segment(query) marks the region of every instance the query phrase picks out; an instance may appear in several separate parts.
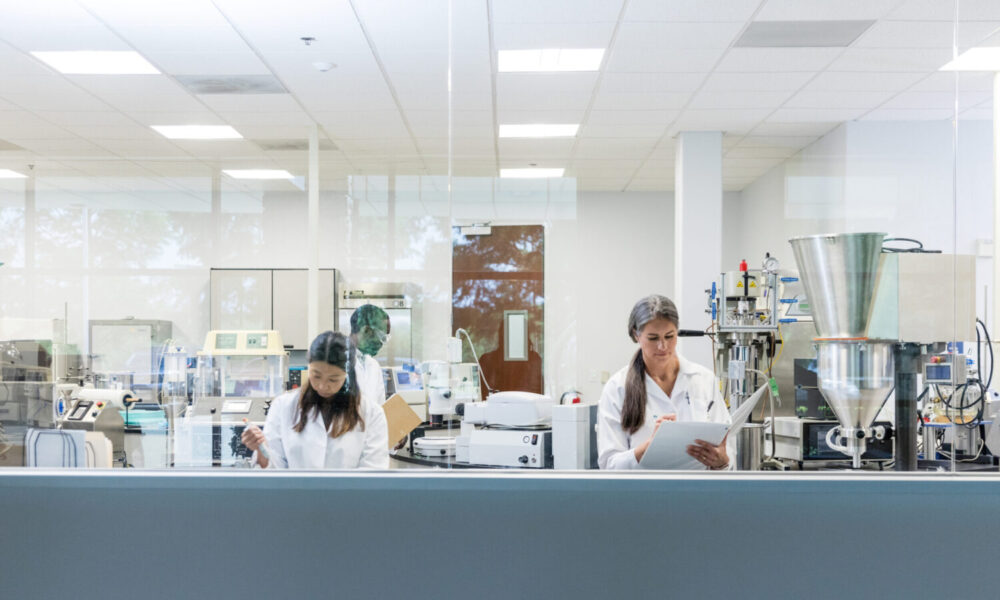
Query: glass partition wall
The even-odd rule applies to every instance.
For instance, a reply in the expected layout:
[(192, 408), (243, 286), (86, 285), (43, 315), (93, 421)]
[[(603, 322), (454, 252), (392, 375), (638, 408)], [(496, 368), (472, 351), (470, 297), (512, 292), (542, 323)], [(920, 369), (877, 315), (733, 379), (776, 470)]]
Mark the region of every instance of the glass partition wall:
[[(277, 8), (262, 3), (200, 2), (138, 14), (114, 2), (61, 2), (53, 19), (19, 6), (0, 30), (0, 216), (5, 234), (0, 241), (0, 467), (223, 468), (251, 466), (239, 434), (247, 424), (264, 425), (273, 397), (306, 382), (308, 343), (325, 329), (351, 334), (354, 311), (373, 303), (391, 323), (375, 355), (387, 394), (421, 423), (391, 457), (391, 468), (596, 468), (595, 404), (639, 349), (626, 332), (629, 312), (638, 299), (658, 293), (678, 301), (683, 358), (710, 371), (721, 402), (734, 412), (771, 380), (737, 438), (739, 469), (994, 469), (992, 379), (994, 324), (994, 65), (968, 62), (999, 44), (1000, 10), (973, 2), (811, 3), (815, 10), (777, 0), (726, 4), (629, 2), (336, 2)], [(112, 66), (61, 62), (104, 57), (137, 61)], [(863, 251), (855, 234), (884, 233)], [(72, 56), (81, 50), (132, 53)]]

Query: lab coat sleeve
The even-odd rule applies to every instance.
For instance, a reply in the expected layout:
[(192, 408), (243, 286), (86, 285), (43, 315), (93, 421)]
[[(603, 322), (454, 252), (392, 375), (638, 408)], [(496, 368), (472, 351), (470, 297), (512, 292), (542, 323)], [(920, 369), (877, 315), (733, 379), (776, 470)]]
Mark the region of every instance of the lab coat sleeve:
[(380, 406), (384, 404), (386, 400), (385, 382), (380, 364), (372, 357), (367, 357), (367, 360), (370, 361), (372, 374), (372, 389), (374, 390), (375, 396), (374, 400), (376, 405)]
[(383, 469), (389, 469), (388, 435), (387, 422), (384, 412), (378, 404), (372, 404), (372, 410), (367, 411), (365, 422), (365, 431), (364, 446), (359, 463), (359, 468)]
[[(287, 410), (287, 401), (276, 399), (269, 410), (265, 421), (264, 432), (270, 452), (268, 468), (289, 468), (282, 441), (282, 435), (286, 427), (283, 417)], [(257, 459), (256, 452), (253, 459), (255, 465)]]
[(629, 449), (629, 439), (621, 424), (621, 416), (624, 394), (617, 377), (607, 381), (599, 401), (597, 442), (598, 440), (598, 465), (600, 469), (639, 469), (639, 464), (635, 456), (634, 449)]

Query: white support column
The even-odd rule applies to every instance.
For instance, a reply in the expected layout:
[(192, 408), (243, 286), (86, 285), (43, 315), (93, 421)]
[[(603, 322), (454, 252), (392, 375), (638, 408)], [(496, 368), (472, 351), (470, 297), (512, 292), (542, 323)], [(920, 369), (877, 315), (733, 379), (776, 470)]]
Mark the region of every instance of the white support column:
[[(992, 296), (993, 302), (993, 308), (991, 316), (988, 307), (983, 307), (988, 316), (987, 320), (992, 339), (995, 343), (1000, 341), (1000, 329), (998, 325), (1000, 321), (1000, 297), (997, 293), (997, 288), (1000, 283), (1000, 258), (997, 253), (1000, 249), (1000, 73), (995, 73), (994, 78), (993, 101), (993, 174), (994, 178), (993, 229), (993, 250), (992, 254), (993, 272), (992, 286), (989, 292)], [(1000, 347), (994, 347), (995, 351), (1000, 352)]]
[[(685, 329), (707, 329), (712, 319), (704, 312), (707, 305), (707, 297), (704, 291), (721, 273), (722, 238), (722, 132), (710, 132), (681, 132), (677, 140), (674, 211), (675, 232), (674, 249), (674, 288), (673, 299), (678, 307), (681, 327)], [(707, 339), (689, 339), (682, 341), (682, 349), (689, 358), (707, 367), (712, 364), (711, 346)]]
[(319, 334), (318, 273), (319, 250), (318, 245), (319, 211), (319, 170), (318, 127), (314, 124), (310, 130), (309, 137), (309, 161), (307, 190), (308, 194), (307, 284), (308, 296), (307, 300), (308, 330), (308, 345)]

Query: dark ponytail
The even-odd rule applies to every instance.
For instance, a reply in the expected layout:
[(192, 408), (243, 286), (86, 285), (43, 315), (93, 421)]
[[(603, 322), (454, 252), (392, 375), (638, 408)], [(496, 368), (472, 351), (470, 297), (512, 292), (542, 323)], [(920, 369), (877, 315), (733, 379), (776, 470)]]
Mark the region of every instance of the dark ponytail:
[[(634, 434), (645, 422), (646, 388), (645, 380), (646, 370), (640, 348), (632, 359), (626, 378), (621, 421), (623, 429), (630, 434)], [(628, 322), (628, 333), (631, 339), (637, 342), (639, 333), (646, 324), (656, 319), (665, 319), (678, 327), (679, 321), (678, 312), (673, 302), (667, 297), (660, 295), (650, 295), (637, 302), (631, 311)]]
[(308, 377), (301, 387), (294, 431), (301, 433), (311, 415), (318, 414), (325, 403), (331, 403), (332, 413), (330, 437), (336, 438), (352, 430), (360, 423), (363, 431), (365, 424), (360, 409), (361, 396), (359, 383), (355, 374), (356, 349), (343, 334), (327, 331), (316, 337), (310, 345), (307, 362), (322, 362), (339, 367), (345, 371), (346, 379), (341, 389), (331, 399), (324, 399), (312, 389)]

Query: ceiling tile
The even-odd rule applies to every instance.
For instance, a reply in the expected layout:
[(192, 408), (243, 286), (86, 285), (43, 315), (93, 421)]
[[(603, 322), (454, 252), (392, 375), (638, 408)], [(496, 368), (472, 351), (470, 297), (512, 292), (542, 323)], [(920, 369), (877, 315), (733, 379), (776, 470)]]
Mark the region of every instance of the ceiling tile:
[(661, 110), (592, 110), (589, 115), (587, 123), (595, 125), (641, 125), (653, 127), (664, 127), (677, 117), (679, 111)]
[(660, 0), (630, 0), (624, 21), (630, 22), (667, 21), (673, 22), (682, 21), (713, 22), (721, 21), (744, 22), (750, 18), (761, 3), (760, 0), (671, 0), (667, 2)]
[(497, 50), (511, 50), (545, 48), (607, 48), (614, 29), (614, 21), (595, 23), (554, 23), (550, 24), (528, 23), (494, 23), (494, 42)]
[(763, 92), (794, 91), (799, 89), (814, 77), (815, 73), (807, 72), (750, 72), (746, 73), (713, 73), (708, 77), (702, 90), (704, 92), (721, 92), (725, 93), (740, 92)]
[(608, 90), (603, 85), (595, 100), (593, 108), (599, 110), (673, 110), (683, 108), (691, 97), (691, 93), (652, 93), (648, 92), (638, 93), (622, 93)]
[(808, 136), (821, 136), (826, 134), (838, 126), (841, 122), (779, 122), (770, 120), (759, 124), (752, 132), (756, 136), (791, 136), (795, 137)]
[(606, 72), (601, 81), (601, 90), (619, 93), (658, 93), (681, 92), (692, 92), (698, 89), (705, 80), (705, 74), (701, 73), (618, 73)]
[(787, 108), (824, 109), (870, 109), (876, 107), (892, 97), (895, 92), (868, 91), (864, 92), (858, 91), (842, 92), (830, 91), (802, 91), (787, 100), (782, 107)]
[(618, 2), (609, 2), (605, 0), (575, 0), (570, 4), (559, 2), (538, 2), (534, 0), (505, 0), (493, 3), (493, 20), (497, 23), (538, 23), (542, 24), (555, 23), (596, 23), (617, 21), (621, 6)]
[(626, 22), (620, 26), (615, 49), (616, 53), (620, 51), (664, 53), (669, 50), (682, 49), (723, 49), (729, 47), (743, 28), (743, 22), (717, 22), (713, 23), (697, 22)]
[(658, 139), (665, 133), (665, 129), (661, 127), (644, 124), (632, 124), (600, 125), (592, 123), (588, 123), (584, 125), (580, 136), (587, 138), (619, 138), (623, 137), (636, 138), (649, 138)]
[(898, 92), (916, 83), (927, 75), (920, 73), (896, 73), (884, 72), (821, 72), (802, 89), (806, 92)]
[(825, 109), (798, 108), (781, 108), (769, 116), (768, 120), (773, 122), (790, 123), (820, 123), (849, 121), (860, 117), (867, 109), (860, 109), (841, 108)]
[[(895, 20), (928, 20), (955, 21), (955, 3), (938, 0), (906, 0), (896, 9), (887, 14), (887, 18)], [(1000, 5), (994, 0), (961, 0), (960, 7), (960, 19), (977, 21), (992, 20), (1000, 20)]]
[(614, 73), (642, 72), (655, 73), (703, 73), (712, 69), (724, 52), (724, 48), (710, 49), (678, 49), (667, 52), (660, 52), (652, 51), (648, 48), (614, 48), (604, 70)]
[(580, 139), (576, 147), (575, 158), (608, 158), (612, 159), (639, 158), (645, 158), (653, 148), (656, 141), (648, 138), (594, 139)]
[(942, 21), (883, 21), (875, 24), (852, 46), (856, 48), (944, 48), (950, 50), (956, 43), (962, 49), (978, 43), (997, 30), (1000, 25), (999, 21), (971, 23), (965, 23), (956, 29), (953, 23)]
[(720, 73), (731, 72), (758, 72), (764, 65), (770, 72), (799, 71), (819, 71), (823, 69), (845, 50), (841, 48), (731, 48), (715, 70)]
[(878, 109), (866, 114), (861, 120), (866, 121), (926, 121), (949, 120), (953, 118), (955, 114), (953, 110), (943, 109)]
[(951, 50), (945, 49), (885, 49), (863, 48), (847, 48), (842, 55), (830, 64), (827, 70), (832, 71), (921, 72), (927, 73), (934, 72), (951, 60), (952, 54)]
[(756, 21), (792, 21), (815, 20), (869, 20), (880, 19), (899, 4), (899, 0), (768, 0), (764, 5), (762, 10), (754, 17)]
[(780, 105), (792, 95), (787, 91), (742, 91), (738, 93), (728, 92), (710, 92), (702, 91), (695, 96), (690, 105), (689, 109), (732, 109), (736, 110), (764, 108), (774, 108)]

